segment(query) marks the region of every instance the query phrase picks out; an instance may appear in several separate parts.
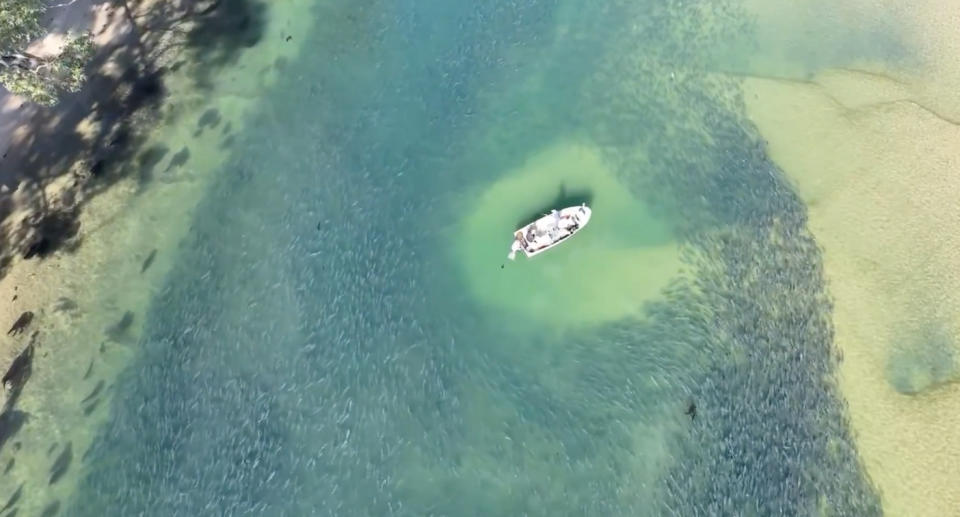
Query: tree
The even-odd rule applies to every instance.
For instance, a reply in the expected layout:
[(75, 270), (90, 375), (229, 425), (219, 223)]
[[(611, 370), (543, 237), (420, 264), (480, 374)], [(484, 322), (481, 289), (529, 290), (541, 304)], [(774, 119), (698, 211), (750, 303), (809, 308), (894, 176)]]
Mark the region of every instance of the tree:
[(88, 34), (68, 39), (59, 55), (49, 58), (42, 58), (26, 53), (26, 47), (44, 33), (40, 25), (40, 18), (46, 8), (42, 0), (0, 0), (0, 83), (13, 93), (24, 96), (39, 104), (48, 105), (55, 104), (62, 93), (78, 91), (86, 79), (84, 68), (94, 50)]

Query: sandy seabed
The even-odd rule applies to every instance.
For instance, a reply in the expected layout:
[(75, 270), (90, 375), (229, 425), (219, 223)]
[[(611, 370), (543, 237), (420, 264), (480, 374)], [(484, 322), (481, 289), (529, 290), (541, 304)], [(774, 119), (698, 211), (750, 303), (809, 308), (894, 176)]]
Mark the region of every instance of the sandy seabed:
[[(768, 143), (770, 155), (782, 168), (808, 206), (811, 230), (823, 249), (828, 288), (835, 302), (836, 344), (843, 356), (838, 383), (848, 404), (851, 424), (865, 469), (881, 493), (885, 513), (896, 516), (960, 516), (960, 368), (960, 320), (960, 205), (955, 194), (960, 190), (960, 99), (954, 93), (960, 85), (960, 4), (939, 0), (927, 0), (897, 7), (866, 1), (846, 3), (822, 18), (859, 27), (895, 18), (898, 36), (904, 45), (903, 59), (887, 62), (869, 60), (816, 70), (810, 77), (787, 78), (783, 69), (745, 79), (743, 86), (748, 113)], [(776, 14), (768, 10), (759, 16), (760, 26)], [(783, 30), (790, 23), (770, 19)]]
[[(522, 320), (550, 321), (557, 328), (573, 328), (613, 321), (629, 316), (641, 316), (644, 302), (657, 298), (664, 287), (681, 272), (679, 249), (665, 223), (654, 218), (642, 204), (631, 196), (604, 161), (598, 149), (588, 142), (570, 140), (558, 142), (532, 153), (526, 161), (480, 193), (451, 237), (455, 250), (455, 261), (463, 267), (464, 279), (477, 298), (493, 309), (506, 311)], [(506, 257), (513, 232), (543, 213), (525, 213), (524, 207), (539, 206), (545, 214), (558, 198), (572, 204), (587, 200), (605, 207), (604, 211), (595, 213), (588, 224), (570, 240), (576, 239), (577, 246), (560, 246), (530, 259), (520, 254), (511, 262)], [(637, 263), (645, 265), (642, 274), (637, 274)]]

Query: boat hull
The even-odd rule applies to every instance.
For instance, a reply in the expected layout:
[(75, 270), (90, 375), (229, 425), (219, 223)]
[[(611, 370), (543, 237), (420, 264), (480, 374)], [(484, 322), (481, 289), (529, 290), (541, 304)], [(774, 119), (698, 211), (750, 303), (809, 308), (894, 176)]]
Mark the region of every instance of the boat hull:
[(522, 251), (527, 257), (531, 258), (557, 246), (579, 232), (590, 220), (592, 213), (591, 209), (585, 205), (568, 207), (558, 211), (554, 211), (518, 229), (514, 233), (514, 240), (508, 258), (513, 261), (517, 252)]

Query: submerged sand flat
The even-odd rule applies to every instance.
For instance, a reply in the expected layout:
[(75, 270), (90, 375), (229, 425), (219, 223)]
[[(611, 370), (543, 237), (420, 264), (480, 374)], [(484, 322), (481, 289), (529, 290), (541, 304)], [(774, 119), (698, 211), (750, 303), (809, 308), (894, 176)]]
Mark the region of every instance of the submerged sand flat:
[[(599, 323), (642, 313), (643, 302), (656, 296), (680, 271), (679, 249), (664, 225), (650, 215), (642, 203), (632, 197), (619, 182), (594, 146), (578, 142), (560, 142), (531, 156), (519, 168), (504, 173), (502, 178), (477, 196), (452, 236), (457, 260), (462, 266), (467, 283), (476, 297), (493, 308), (512, 312), (522, 318), (532, 317), (552, 321), (560, 328)], [(506, 259), (513, 231), (521, 225), (546, 213), (557, 203), (577, 203), (588, 200), (594, 211), (590, 223), (563, 245), (529, 259), (521, 254), (512, 262)]]
[(743, 92), (750, 116), (769, 143), (770, 156), (781, 166), (809, 207), (811, 230), (823, 248), (829, 290), (835, 301), (836, 343), (842, 353), (839, 385), (848, 402), (851, 422), (866, 470), (881, 492), (885, 511), (890, 515), (933, 516), (960, 515), (960, 360), (960, 202), (960, 131), (956, 90), (960, 83), (960, 66), (956, 66), (960, 33), (950, 20), (960, 19), (960, 5), (926, 1), (897, 11), (860, 1), (844, 8), (859, 23), (898, 15), (908, 58), (897, 64), (862, 63), (840, 69), (822, 69), (809, 80), (746, 79)]
[(960, 165), (960, 130), (909, 103), (849, 110), (838, 103), (822, 87), (751, 80), (745, 87), (756, 96), (749, 103), (752, 117), (769, 140), (772, 157), (787, 171), (810, 207), (810, 227), (823, 249), (830, 292), (835, 299), (836, 343), (845, 356), (841, 366), (841, 388), (850, 405), (851, 418), (868, 471), (884, 495), (885, 508), (894, 515), (921, 515), (952, 515), (960, 505), (960, 493), (954, 480), (960, 478), (960, 428), (955, 415), (960, 399), (960, 371), (956, 363), (957, 316), (960, 312), (960, 210), (954, 197), (960, 186), (960, 176), (954, 173)]

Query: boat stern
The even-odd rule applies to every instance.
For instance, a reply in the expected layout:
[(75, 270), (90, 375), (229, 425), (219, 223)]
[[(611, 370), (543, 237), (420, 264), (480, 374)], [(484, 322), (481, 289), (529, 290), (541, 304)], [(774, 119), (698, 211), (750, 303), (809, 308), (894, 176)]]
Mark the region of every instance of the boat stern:
[(511, 245), (510, 251), (507, 257), (510, 261), (515, 260), (516, 253), (522, 249), (523, 247), (521, 243), (521, 235), (515, 235), (515, 239)]

